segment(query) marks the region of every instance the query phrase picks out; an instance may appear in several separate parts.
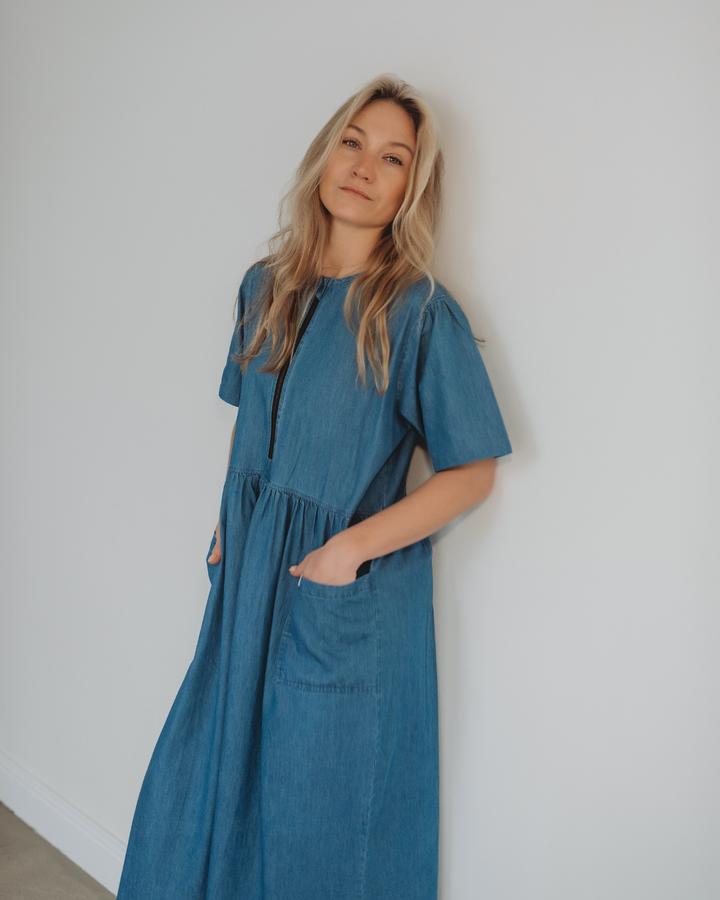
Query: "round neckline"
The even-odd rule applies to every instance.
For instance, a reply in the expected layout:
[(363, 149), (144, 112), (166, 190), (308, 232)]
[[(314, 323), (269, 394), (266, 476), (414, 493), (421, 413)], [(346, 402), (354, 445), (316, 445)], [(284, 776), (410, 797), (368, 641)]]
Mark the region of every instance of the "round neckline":
[(321, 276), (321, 283), (329, 286), (334, 285), (340, 285), (348, 283), (360, 275), (362, 273), (356, 273), (349, 275), (342, 278), (334, 278), (330, 276)]

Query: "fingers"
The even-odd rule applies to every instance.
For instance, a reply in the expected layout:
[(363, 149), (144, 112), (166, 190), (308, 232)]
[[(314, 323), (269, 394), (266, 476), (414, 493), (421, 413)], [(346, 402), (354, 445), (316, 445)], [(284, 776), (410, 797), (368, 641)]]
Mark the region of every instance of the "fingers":
[(213, 564), (217, 564), (222, 557), (221, 543), (220, 538), (220, 523), (218, 523), (214, 532), (216, 540), (215, 544), (208, 558), (208, 563)]

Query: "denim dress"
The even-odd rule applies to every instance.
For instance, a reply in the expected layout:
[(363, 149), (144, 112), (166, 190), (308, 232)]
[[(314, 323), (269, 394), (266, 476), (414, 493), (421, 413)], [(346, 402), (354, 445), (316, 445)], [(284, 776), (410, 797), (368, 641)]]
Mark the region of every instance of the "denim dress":
[[(234, 330), (219, 395), (238, 408), (235, 436), (221, 503), (221, 562), (208, 566), (211, 587), (194, 655), (154, 749), (138, 797), (117, 900), (437, 900), (439, 786), (437, 677), (433, 606), (432, 546), (428, 537), (362, 564), (351, 584), (336, 586), (292, 576), (287, 570), (340, 531), (388, 507), (406, 494), (406, 473), (417, 442), (426, 446), (436, 471), (475, 460), (512, 452), (488, 376), (465, 314), (446, 290), (425, 280), (406, 290), (389, 313), (390, 387), (380, 397), (369, 365), (365, 391), (358, 375), (355, 338), (346, 325), (342, 306), (353, 277), (322, 280), (302, 319), (291, 363), (279, 375), (257, 371), (270, 352), (267, 346), (243, 374), (232, 356), (251, 336), (252, 325)], [(239, 292), (239, 315), (261, 283), (262, 263), (246, 273)]]

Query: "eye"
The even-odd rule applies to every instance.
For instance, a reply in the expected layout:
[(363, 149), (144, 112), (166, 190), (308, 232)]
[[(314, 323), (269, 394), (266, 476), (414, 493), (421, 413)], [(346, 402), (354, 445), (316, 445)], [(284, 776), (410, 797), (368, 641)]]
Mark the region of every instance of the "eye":
[(391, 157), (386, 157), (386, 159), (395, 161), (394, 164), (399, 165), (403, 165), (403, 164), (402, 160), (398, 157), (394, 156), (389, 156)]
[(353, 139), (347, 138), (349, 139), (345, 139), (341, 142), (344, 144), (353, 144), (357, 146), (359, 146), (357, 141)]

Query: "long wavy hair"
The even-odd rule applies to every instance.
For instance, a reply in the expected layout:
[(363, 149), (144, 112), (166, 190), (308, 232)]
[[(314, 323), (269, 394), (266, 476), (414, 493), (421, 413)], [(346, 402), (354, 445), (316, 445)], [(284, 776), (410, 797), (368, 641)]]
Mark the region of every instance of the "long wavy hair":
[(435, 235), (441, 214), (443, 162), (435, 113), (417, 90), (390, 73), (376, 77), (343, 103), (314, 139), (296, 171), (291, 186), (280, 202), (279, 229), (267, 244), (269, 252), (260, 262), (264, 264), (262, 285), (237, 324), (238, 330), (257, 315), (257, 326), (250, 345), (235, 357), (243, 371), (270, 339), (270, 355), (258, 371), (277, 373), (291, 357), (302, 314), (320, 284), (324, 248), (330, 234), (331, 216), (320, 200), (319, 183), (352, 118), (374, 100), (392, 100), (407, 112), (415, 125), (416, 143), (403, 202), (393, 221), (384, 229), (363, 271), (352, 282), (344, 304), (344, 318), (351, 333), (356, 335), (358, 373), (366, 389), (366, 353), (380, 396), (389, 386), (390, 342), (388, 336), (388, 313), (406, 288), (424, 278), (429, 279), (431, 297), (435, 284), (431, 269), (435, 246)]

